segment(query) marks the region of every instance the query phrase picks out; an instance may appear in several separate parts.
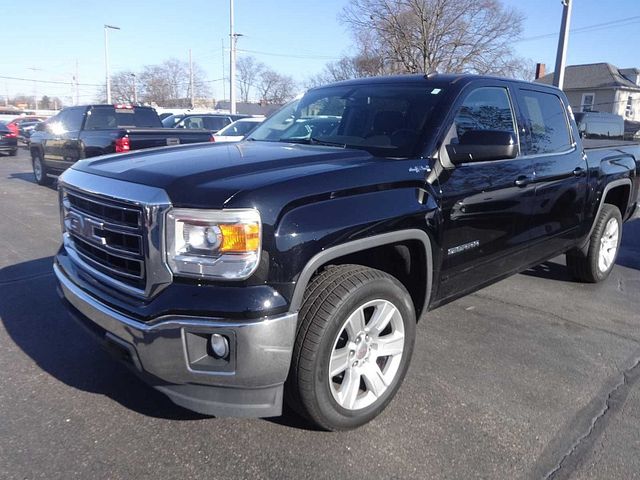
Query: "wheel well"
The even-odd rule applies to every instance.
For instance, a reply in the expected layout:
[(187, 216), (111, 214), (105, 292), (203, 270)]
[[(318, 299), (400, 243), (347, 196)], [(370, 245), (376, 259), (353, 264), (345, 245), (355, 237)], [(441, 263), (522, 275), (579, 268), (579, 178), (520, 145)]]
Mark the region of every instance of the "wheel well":
[(630, 192), (630, 185), (620, 185), (609, 190), (606, 194), (604, 201), (604, 203), (611, 204), (615, 206), (619, 209), (622, 216), (624, 217), (627, 209)]
[(427, 262), (423, 243), (411, 240), (398, 243), (384, 245), (357, 252), (333, 259), (318, 269), (316, 274), (330, 265), (357, 264), (383, 271), (393, 276), (402, 283), (409, 293), (412, 299), (418, 320), (423, 312), (426, 292), (427, 276)]

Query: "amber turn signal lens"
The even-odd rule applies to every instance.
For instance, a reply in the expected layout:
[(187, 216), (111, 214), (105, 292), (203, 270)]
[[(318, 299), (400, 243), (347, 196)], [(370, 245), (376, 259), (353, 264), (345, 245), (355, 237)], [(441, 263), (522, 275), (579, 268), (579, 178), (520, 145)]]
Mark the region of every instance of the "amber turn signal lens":
[(222, 243), (220, 247), (220, 252), (236, 252), (241, 253), (258, 251), (260, 240), (260, 231), (259, 224), (255, 223), (247, 224), (218, 224), (222, 235)]

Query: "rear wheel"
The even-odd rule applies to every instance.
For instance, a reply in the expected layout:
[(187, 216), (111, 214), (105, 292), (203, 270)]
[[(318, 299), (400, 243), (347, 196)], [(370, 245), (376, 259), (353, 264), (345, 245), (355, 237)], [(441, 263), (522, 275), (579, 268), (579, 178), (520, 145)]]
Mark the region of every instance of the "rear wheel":
[(51, 183), (49, 178), (47, 175), (47, 171), (42, 158), (41, 154), (37, 151), (32, 151), (32, 161), (34, 177), (36, 182), (40, 185), (47, 185)]
[(591, 236), (588, 250), (586, 255), (579, 251), (571, 251), (566, 255), (567, 266), (572, 276), (577, 280), (590, 283), (595, 283), (605, 280), (609, 275), (615, 263), (621, 241), (622, 225), (622, 219), (620, 211), (616, 206), (604, 203)]
[(356, 265), (345, 265), (327, 268), (309, 284), (300, 314), (300, 325), (293, 354), (292, 368), (287, 386), (289, 403), (297, 410), (322, 428), (328, 430), (345, 430), (355, 428), (373, 419), (383, 411), (398, 390), (407, 370), (413, 349), (416, 319), (410, 295), (398, 280), (384, 272)]

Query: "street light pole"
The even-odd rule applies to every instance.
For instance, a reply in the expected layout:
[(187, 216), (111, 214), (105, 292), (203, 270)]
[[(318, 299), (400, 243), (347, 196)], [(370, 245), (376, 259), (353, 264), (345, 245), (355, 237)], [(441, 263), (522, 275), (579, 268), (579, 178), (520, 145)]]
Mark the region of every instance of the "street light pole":
[(230, 114), (236, 114), (236, 88), (235, 84), (236, 66), (236, 36), (234, 32), (234, 0), (230, 0)]
[(109, 59), (108, 42), (108, 29), (116, 30), (120, 30), (120, 27), (104, 24), (104, 35), (105, 57), (105, 67), (106, 83), (107, 103), (110, 104), (112, 103), (111, 96), (111, 87)]
[(562, 0), (563, 10), (562, 20), (555, 67), (554, 80), (554, 85), (560, 89), (563, 89), (566, 58), (566, 53), (568, 44), (570, 23), (572, 10), (572, 0)]

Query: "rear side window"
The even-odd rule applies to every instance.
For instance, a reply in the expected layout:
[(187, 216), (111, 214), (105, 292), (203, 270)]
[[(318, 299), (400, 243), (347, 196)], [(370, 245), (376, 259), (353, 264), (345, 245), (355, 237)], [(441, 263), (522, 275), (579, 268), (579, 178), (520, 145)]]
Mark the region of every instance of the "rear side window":
[(468, 130), (485, 130), (506, 131), (515, 133), (514, 123), (510, 101), (508, 93), (506, 89), (501, 87), (483, 87), (475, 90), (466, 97), (455, 118), (456, 131), (458, 138), (462, 137)]
[(523, 114), (527, 123), (529, 133), (528, 137), (529, 141), (527, 153), (532, 154), (561, 153), (569, 150), (572, 146), (565, 108), (559, 97), (553, 94), (529, 90), (521, 90)]

